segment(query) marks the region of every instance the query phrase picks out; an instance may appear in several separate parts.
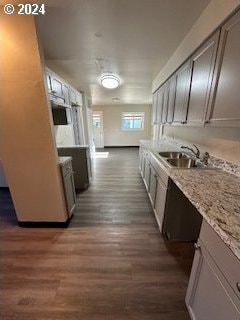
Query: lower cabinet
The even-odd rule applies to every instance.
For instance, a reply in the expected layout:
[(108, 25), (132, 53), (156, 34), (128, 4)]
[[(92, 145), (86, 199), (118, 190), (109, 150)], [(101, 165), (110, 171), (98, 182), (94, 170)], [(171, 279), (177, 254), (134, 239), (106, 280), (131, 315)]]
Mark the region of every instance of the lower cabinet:
[(144, 165), (144, 175), (143, 177), (147, 191), (149, 191), (150, 177), (150, 161), (148, 155), (145, 154)]
[(149, 193), (149, 197), (153, 208), (155, 208), (156, 191), (157, 189), (157, 174), (154, 168), (150, 165), (150, 170)]
[(155, 202), (155, 208), (154, 206), (155, 211), (155, 215), (161, 232), (163, 231), (163, 224), (165, 209), (167, 194), (167, 187), (160, 178), (161, 177), (157, 177), (156, 193)]
[(67, 147), (59, 147), (57, 148), (59, 156), (63, 157), (67, 156), (72, 157), (72, 164), (74, 172), (74, 179), (75, 189), (78, 190), (83, 190), (87, 188), (90, 184), (92, 176), (91, 161), (91, 160), (89, 148), (88, 146), (75, 145), (77, 146)]
[(75, 191), (74, 178), (71, 161), (69, 161), (63, 164), (62, 163), (61, 170), (63, 183), (65, 196), (66, 204), (68, 214), (69, 218), (72, 214), (75, 207), (76, 201), (76, 195)]
[[(197, 244), (190, 278), (186, 298), (186, 304), (192, 320), (204, 320), (208, 319), (215, 320), (240, 320), (240, 292), (238, 296), (237, 286), (240, 282), (240, 263), (237, 261), (231, 261), (232, 257), (226, 252), (229, 250), (220, 238), (216, 239), (215, 231), (206, 226), (206, 222), (204, 222), (201, 230), (200, 237)], [(232, 287), (229, 279), (235, 276), (235, 280)], [(212, 244), (213, 250), (209, 251), (209, 244)], [(207, 237), (207, 241), (204, 241), (206, 231), (208, 233)], [(228, 270), (226, 274), (223, 269)], [(222, 247), (223, 250), (218, 250)]]

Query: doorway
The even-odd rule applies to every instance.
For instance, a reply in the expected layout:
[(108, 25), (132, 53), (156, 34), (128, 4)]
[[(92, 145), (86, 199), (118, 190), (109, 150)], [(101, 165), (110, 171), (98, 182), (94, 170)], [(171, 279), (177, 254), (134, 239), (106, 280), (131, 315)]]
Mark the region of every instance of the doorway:
[(94, 143), (96, 148), (104, 148), (104, 138), (103, 121), (103, 112), (101, 111), (94, 111), (93, 114), (93, 127)]

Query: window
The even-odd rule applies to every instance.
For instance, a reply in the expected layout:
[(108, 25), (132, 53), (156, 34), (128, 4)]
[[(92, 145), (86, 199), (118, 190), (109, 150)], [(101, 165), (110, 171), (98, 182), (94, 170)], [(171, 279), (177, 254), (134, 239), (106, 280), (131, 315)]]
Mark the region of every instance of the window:
[(126, 113), (122, 113), (122, 130), (143, 130), (144, 128), (144, 112), (124, 112)]
[(96, 128), (101, 128), (101, 122), (100, 115), (96, 114), (93, 114), (93, 127)]

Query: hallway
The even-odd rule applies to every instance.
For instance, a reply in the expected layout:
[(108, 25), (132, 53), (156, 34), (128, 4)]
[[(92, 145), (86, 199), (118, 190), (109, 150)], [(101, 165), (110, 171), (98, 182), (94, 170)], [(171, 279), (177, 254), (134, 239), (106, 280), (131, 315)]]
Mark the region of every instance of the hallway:
[(192, 245), (180, 243), (165, 243), (159, 232), (143, 182), (138, 170), (138, 148), (108, 148), (103, 151), (109, 153), (108, 157), (96, 158), (93, 165), (94, 177), (89, 190), (77, 195), (77, 206), (73, 219), (67, 229), (33, 229), (19, 228), (15, 222), (14, 215), (7, 191), (0, 191), (1, 229), (1, 291), (0, 304), (1, 320), (73, 320), (77, 319), (92, 320), (156, 320), (189, 320), (184, 301), (190, 271), (192, 256)]

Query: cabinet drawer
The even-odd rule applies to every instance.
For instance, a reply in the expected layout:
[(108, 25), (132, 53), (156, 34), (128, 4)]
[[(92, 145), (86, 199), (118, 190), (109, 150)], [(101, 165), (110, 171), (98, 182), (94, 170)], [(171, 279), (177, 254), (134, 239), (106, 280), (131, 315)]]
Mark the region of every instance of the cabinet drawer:
[(65, 176), (69, 174), (72, 174), (73, 170), (72, 171), (72, 166), (71, 162), (70, 162), (66, 163), (66, 164), (62, 166), (62, 172), (63, 176)]
[(238, 288), (240, 285), (240, 262), (227, 246), (220, 238), (217, 234), (207, 222), (203, 221), (201, 230), (200, 234), (200, 238), (203, 243), (209, 252), (215, 262), (219, 268), (226, 278), (228, 282), (240, 300), (240, 292)]

